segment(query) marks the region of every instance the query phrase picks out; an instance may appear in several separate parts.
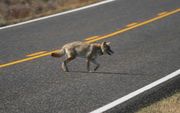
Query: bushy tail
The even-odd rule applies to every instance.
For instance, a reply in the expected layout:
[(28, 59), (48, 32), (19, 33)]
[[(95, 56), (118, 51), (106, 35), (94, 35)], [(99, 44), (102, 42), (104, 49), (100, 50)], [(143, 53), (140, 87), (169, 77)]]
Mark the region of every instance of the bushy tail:
[(54, 57), (62, 57), (64, 54), (64, 50), (62, 49), (60, 50), (58, 51), (60, 52), (57, 52), (51, 53), (51, 56)]

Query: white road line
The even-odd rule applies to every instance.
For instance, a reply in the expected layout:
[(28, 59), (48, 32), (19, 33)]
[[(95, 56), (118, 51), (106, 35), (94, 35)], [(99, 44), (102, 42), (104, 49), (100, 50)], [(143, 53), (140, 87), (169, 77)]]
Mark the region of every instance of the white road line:
[(116, 1), (114, 0), (104, 0), (104, 1), (96, 3), (86, 6), (71, 10), (59, 13), (47, 16), (38, 18), (37, 19), (33, 19), (28, 21), (22, 22), (15, 24), (10, 25), (2, 27), (0, 27), (0, 30), (13, 27), (22, 25), (34, 22), (46, 19), (58, 16), (67, 14), (78, 11), (90, 8), (101, 5), (111, 2)]
[(178, 69), (178, 70), (158, 80), (149, 84), (150, 85), (147, 85), (131, 93), (129, 93), (129, 94), (122, 97), (112, 102), (97, 109), (89, 113), (102, 113), (120, 104), (121, 104), (126, 101), (142, 93), (155, 87), (175, 77), (179, 75), (180, 75), (180, 69)]

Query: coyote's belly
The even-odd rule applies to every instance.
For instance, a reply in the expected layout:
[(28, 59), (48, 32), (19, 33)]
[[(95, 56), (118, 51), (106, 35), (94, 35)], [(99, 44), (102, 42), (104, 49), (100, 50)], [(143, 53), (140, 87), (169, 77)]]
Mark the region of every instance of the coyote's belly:
[(91, 55), (91, 49), (90, 45), (82, 45), (75, 48), (75, 53), (77, 57), (86, 58), (87, 58), (90, 53)]

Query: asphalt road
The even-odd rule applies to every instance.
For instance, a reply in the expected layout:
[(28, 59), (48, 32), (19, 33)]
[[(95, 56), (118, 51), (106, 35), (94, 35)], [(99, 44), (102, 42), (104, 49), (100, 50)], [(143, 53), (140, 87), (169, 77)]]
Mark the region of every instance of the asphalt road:
[[(71, 72), (63, 72), (60, 67), (62, 59), (55, 59), (48, 56), (0, 68), (0, 113), (85, 113), (90, 112), (129, 93), (138, 89), (150, 83), (171, 73), (180, 68), (180, 12), (175, 13), (149, 23), (98, 41), (110, 41), (115, 54), (111, 56), (103, 56), (98, 59), (101, 65), (98, 71), (94, 73), (86, 73), (85, 59), (75, 59), (69, 66)], [(28, 53), (29, 54), (41, 51), (51, 51), (61, 47), (63, 44), (77, 40), (83, 41), (85, 38), (95, 36), (101, 36), (110, 34), (126, 27), (126, 25), (136, 22), (140, 23), (156, 17), (161, 13), (165, 11), (170, 12), (180, 8), (180, 1), (178, 0), (125, 0), (116, 0), (116, 1), (106, 4), (72, 13), (51, 18), (19, 26), (0, 30), (0, 64), (5, 64), (14, 61), (26, 58)]]

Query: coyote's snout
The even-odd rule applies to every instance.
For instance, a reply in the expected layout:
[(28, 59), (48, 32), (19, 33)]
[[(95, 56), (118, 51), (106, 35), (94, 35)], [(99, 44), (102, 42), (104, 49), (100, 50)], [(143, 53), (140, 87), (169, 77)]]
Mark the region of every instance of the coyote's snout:
[(110, 46), (110, 42), (94, 43), (90, 44), (83, 42), (77, 41), (75, 42), (69, 43), (64, 45), (59, 51), (60, 52), (52, 53), (51, 56), (54, 57), (60, 57), (64, 55), (66, 55), (67, 58), (66, 58), (62, 64), (62, 68), (63, 70), (68, 72), (69, 71), (67, 65), (68, 63), (77, 57), (79, 57), (86, 58), (87, 66), (87, 70), (90, 71), (90, 62), (91, 62), (97, 66), (94, 68), (94, 72), (95, 71), (99, 68), (100, 64), (96, 62), (96, 58), (99, 56), (106, 54), (110, 55), (114, 53), (111, 49)]

